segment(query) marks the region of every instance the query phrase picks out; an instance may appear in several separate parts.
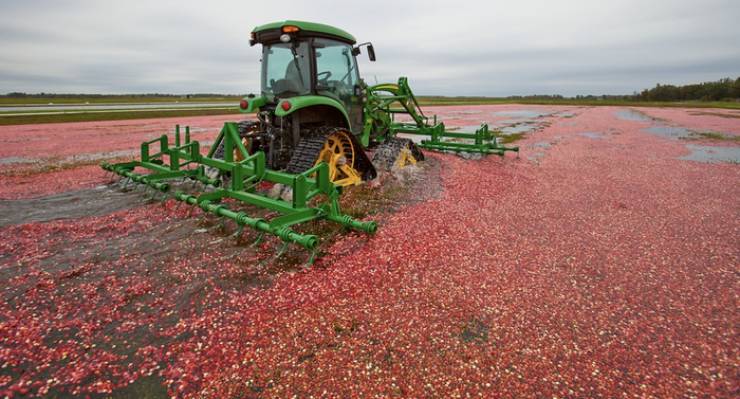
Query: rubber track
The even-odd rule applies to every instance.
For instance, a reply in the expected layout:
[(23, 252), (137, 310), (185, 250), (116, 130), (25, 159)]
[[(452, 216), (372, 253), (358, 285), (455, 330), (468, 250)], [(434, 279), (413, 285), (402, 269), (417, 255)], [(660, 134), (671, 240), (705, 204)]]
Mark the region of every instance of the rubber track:
[[(347, 131), (342, 128), (321, 128), (311, 135), (302, 137), (295, 149), (292, 157), (286, 168), (287, 173), (301, 173), (309, 169), (314, 166), (321, 150), (327, 138), (336, 131)], [(355, 150), (355, 169), (361, 173), (364, 180), (371, 180), (377, 176), (377, 172), (361, 146), (354, 137), (350, 134)]]
[(410, 139), (394, 137), (388, 139), (377, 147), (373, 159), (373, 163), (388, 169), (392, 167), (398, 158), (402, 149), (406, 148), (410, 149), (412, 154), (417, 161), (423, 161), (424, 157), (423, 153), (415, 143)]
[(286, 168), (287, 173), (301, 173), (313, 167), (328, 136), (328, 134), (319, 134), (301, 138)]

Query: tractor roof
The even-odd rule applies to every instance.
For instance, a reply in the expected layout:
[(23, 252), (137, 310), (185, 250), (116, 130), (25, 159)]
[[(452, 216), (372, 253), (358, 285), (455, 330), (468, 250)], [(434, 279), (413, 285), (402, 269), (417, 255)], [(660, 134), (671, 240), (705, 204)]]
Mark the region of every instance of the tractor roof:
[(260, 25), (253, 29), (253, 33), (257, 33), (279, 29), (281, 29), (285, 26), (294, 26), (298, 28), (301, 35), (304, 36), (325, 36), (340, 40), (352, 44), (356, 44), (356, 39), (352, 35), (341, 29), (329, 25), (304, 21), (288, 20)]

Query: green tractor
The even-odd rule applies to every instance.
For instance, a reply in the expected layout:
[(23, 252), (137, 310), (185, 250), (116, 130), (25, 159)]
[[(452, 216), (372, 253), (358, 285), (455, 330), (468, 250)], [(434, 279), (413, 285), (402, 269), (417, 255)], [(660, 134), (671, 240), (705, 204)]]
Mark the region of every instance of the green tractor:
[[(367, 86), (359, 74), (357, 57), (365, 46), (370, 60), (375, 62), (375, 53), (371, 42), (357, 45), (354, 37), (341, 29), (321, 24), (297, 21), (285, 21), (258, 26), (251, 34), (250, 45), (262, 44), (261, 92), (259, 96), (250, 95), (239, 103), (244, 112), (257, 113), (258, 122), (240, 122), (239, 133), (248, 152), (261, 151), (266, 153), (268, 165), (271, 169), (300, 173), (320, 162), (328, 163), (331, 181), (340, 186), (352, 185), (375, 178), (377, 174), (374, 164), (384, 168), (393, 165), (403, 166), (423, 159), (423, 154), (411, 139), (397, 137), (396, 133), (416, 133), (432, 136), (436, 126), (430, 126), (403, 77), (398, 84)], [(468, 150), (501, 153), (508, 149), (490, 144), (491, 136), (474, 147), (456, 147), (436, 149)], [(393, 123), (393, 115), (398, 112), (409, 114), (414, 123), (410, 126)], [(397, 111), (389, 108), (389, 100), (402, 106)], [(444, 135), (444, 126), (439, 126), (436, 130)], [(365, 150), (373, 150), (373, 161)]]
[[(261, 94), (247, 96), (238, 104), (243, 113), (256, 113), (258, 119), (226, 123), (206, 155), (202, 154), (199, 142), (190, 139), (189, 128), (185, 127), (184, 140), (178, 125), (173, 144), (166, 135), (142, 144), (140, 161), (101, 165), (105, 169), (161, 192), (170, 192), (172, 179), (190, 179), (212, 187), (198, 196), (176, 191), (173, 198), (199, 207), (205, 211), (234, 220), (240, 227), (249, 226), (263, 233), (275, 234), (287, 243), (296, 243), (313, 250), (319, 242), (315, 236), (296, 233), (291, 226), (315, 219), (330, 220), (351, 228), (371, 233), (376, 229), (375, 222), (355, 220), (341, 212), (338, 200), (342, 186), (355, 185), (378, 176), (377, 168), (402, 167), (424, 159), (421, 149), (503, 155), (519, 148), (500, 145), (495, 134), (484, 124), (473, 133), (447, 132), (443, 123), (424, 115), (405, 78), (400, 78), (397, 83), (368, 86), (360, 77), (357, 58), (364, 46), (371, 61), (375, 61), (374, 47), (369, 43), (356, 44), (355, 37), (340, 29), (322, 24), (298, 21), (284, 21), (259, 26), (252, 31), (250, 45), (262, 44)], [(224, 203), (225, 198), (277, 212), (279, 216), (268, 221), (229, 209)], [(256, 188), (263, 181), (288, 187), (291, 199), (269, 198)], [(423, 136), (417, 143), (408, 135)], [(148, 170), (147, 174), (138, 174), (136, 169)], [(398, 114), (404, 115), (403, 120), (396, 120)]]

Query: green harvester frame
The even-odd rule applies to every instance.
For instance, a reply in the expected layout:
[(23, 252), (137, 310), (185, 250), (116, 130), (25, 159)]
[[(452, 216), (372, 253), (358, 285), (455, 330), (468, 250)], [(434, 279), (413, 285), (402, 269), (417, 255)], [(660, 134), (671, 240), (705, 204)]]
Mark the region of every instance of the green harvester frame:
[[(181, 143), (180, 127), (176, 126), (174, 146), (170, 146), (168, 135), (141, 144), (141, 160), (115, 164), (104, 163), (100, 165), (106, 170), (164, 193), (170, 192), (170, 181), (177, 179), (190, 179), (208, 185), (213, 190), (196, 196), (177, 190), (173, 196), (178, 201), (199, 207), (205, 212), (233, 220), (239, 227), (239, 234), (244, 227), (251, 227), (260, 233), (258, 242), (265, 233), (279, 237), (285, 244), (280, 251), (281, 255), (289, 243), (295, 243), (309, 250), (316, 250), (319, 242), (315, 235), (302, 234), (292, 230), (291, 226), (312, 220), (325, 219), (362, 232), (374, 233), (378, 227), (374, 221), (359, 221), (341, 212), (338, 200), (341, 190), (330, 181), (327, 165), (322, 162), (300, 174), (292, 174), (270, 170), (266, 167), (265, 154), (260, 151), (250, 155), (240, 139), (236, 123), (225, 123), (218, 137), (207, 155), (202, 155), (200, 143), (190, 139), (189, 127), (185, 128), (185, 141)], [(235, 211), (220, 202), (227, 198), (274, 211), (281, 215), (268, 220), (252, 217), (241, 211)], [(280, 184), (292, 188), (292, 201), (269, 198), (257, 192), (256, 188), (262, 181)], [(205, 167), (214, 168), (231, 176), (228, 187), (219, 187), (221, 181), (207, 176)], [(225, 148), (224, 159), (215, 159), (214, 154), (222, 140)], [(316, 206), (310, 206), (308, 202), (317, 197), (324, 199)], [(150, 170), (150, 174), (140, 174), (135, 172), (136, 167)], [(235, 150), (243, 159), (238, 161), (234, 158)], [(157, 153), (152, 153), (152, 146), (159, 144)]]
[[(363, 179), (373, 179), (377, 173), (366, 151), (385, 148), (406, 155), (415, 152), (423, 159), (416, 146), (433, 151), (504, 155), (508, 151), (518, 152), (520, 148), (501, 145), (498, 134), (484, 124), (473, 133), (447, 131), (443, 122), (424, 114), (405, 76), (396, 82), (368, 86), (358, 75), (356, 57), (365, 45), (370, 61), (376, 60), (372, 43), (356, 44), (355, 37), (340, 29), (319, 23), (289, 20), (258, 26), (251, 32), (250, 45), (263, 44), (262, 89), (260, 96), (250, 95), (240, 101), (239, 107), (242, 112), (257, 115), (257, 121), (227, 122), (205, 156), (199, 142), (191, 139), (189, 126), (185, 128), (182, 141), (180, 126), (176, 127), (172, 145), (167, 134), (141, 144), (141, 160), (114, 164), (102, 163), (103, 168), (126, 179), (171, 196), (178, 201), (197, 207), (208, 213), (232, 220), (239, 226), (237, 236), (245, 226), (257, 230), (259, 243), (267, 233), (283, 240), (280, 256), (291, 242), (312, 251), (309, 263), (313, 262), (320, 241), (316, 236), (295, 231), (292, 226), (314, 220), (325, 220), (350, 229), (372, 234), (378, 229), (376, 222), (356, 220), (341, 212), (339, 200), (342, 188), (338, 184), (358, 184)], [(329, 80), (332, 70), (320, 70), (317, 61), (323, 48), (339, 49), (346, 58), (346, 74), (339, 70), (334, 80)], [(274, 48), (291, 49), (293, 60), (285, 66), (286, 74), (267, 81), (267, 63)], [(292, 189), (290, 200), (269, 197), (259, 188), (264, 181)], [(270, 211), (269, 221), (228, 207), (231, 201)], [(325, 146), (308, 158), (307, 151), (317, 150), (308, 138), (321, 136), (323, 128), (337, 129), (336, 137), (327, 136)], [(171, 183), (179, 179), (202, 183), (205, 187), (196, 196)], [(399, 135), (425, 136), (419, 143), (397, 140)], [(332, 140), (344, 140), (342, 146), (326, 147)], [(302, 78), (304, 70), (312, 78), (307, 82)], [(346, 178), (336, 178), (341, 166)], [(285, 160), (280, 154), (291, 155), (290, 163)], [(299, 160), (291, 167), (294, 158)]]
[[(497, 135), (490, 131), (488, 125), (484, 123), (474, 133), (456, 132), (450, 132), (446, 130), (444, 123), (437, 121), (437, 115), (433, 116), (431, 123), (429, 117), (425, 116), (405, 77), (400, 77), (397, 84), (382, 84), (370, 87), (369, 114), (381, 118), (390, 119), (383, 122), (388, 126), (391, 137), (400, 133), (405, 134), (425, 136), (430, 138), (423, 140), (417, 145), (422, 148), (435, 151), (459, 152), (504, 155), (505, 151), (519, 152), (519, 148), (515, 146), (509, 147), (499, 143)], [(412, 122), (396, 122), (394, 117), (398, 114), (405, 114), (411, 116)]]

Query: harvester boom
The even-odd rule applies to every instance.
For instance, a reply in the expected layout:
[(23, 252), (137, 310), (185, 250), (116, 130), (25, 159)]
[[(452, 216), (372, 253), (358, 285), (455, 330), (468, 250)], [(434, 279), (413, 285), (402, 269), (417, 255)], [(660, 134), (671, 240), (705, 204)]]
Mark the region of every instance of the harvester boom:
[[(502, 155), (507, 151), (519, 152), (519, 148), (504, 146), (498, 142), (498, 135), (489, 130), (488, 124), (483, 124), (474, 133), (460, 132), (447, 132), (444, 123), (437, 121), (436, 114), (432, 119), (431, 125), (421, 109), (417, 100), (409, 86), (407, 78), (400, 77), (397, 84), (387, 83), (369, 87), (372, 99), (368, 102), (370, 115), (390, 115), (388, 129), (390, 137), (400, 133), (404, 134), (428, 136), (417, 145), (423, 148), (438, 151), (467, 152)], [(408, 114), (413, 122), (396, 122), (395, 114)]]

